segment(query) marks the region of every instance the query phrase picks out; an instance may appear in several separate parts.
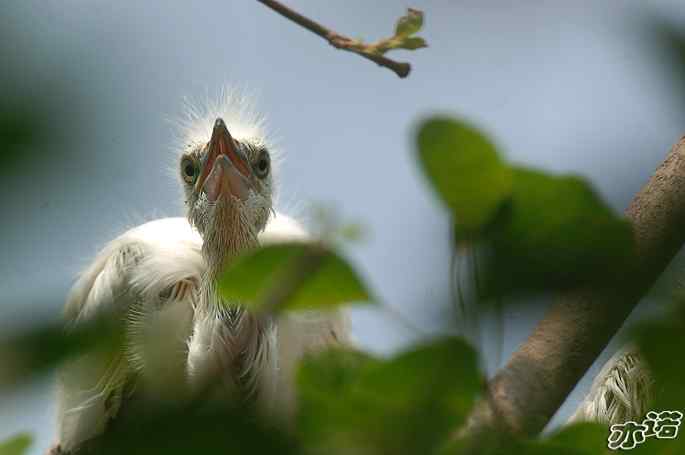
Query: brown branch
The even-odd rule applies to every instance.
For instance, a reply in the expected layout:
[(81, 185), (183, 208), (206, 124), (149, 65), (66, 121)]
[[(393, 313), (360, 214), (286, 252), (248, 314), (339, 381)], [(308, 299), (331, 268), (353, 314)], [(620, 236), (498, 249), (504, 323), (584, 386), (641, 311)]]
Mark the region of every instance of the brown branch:
[(364, 48), (359, 46), (359, 42), (329, 29), (314, 21), (304, 16), (275, 0), (256, 0), (278, 13), (328, 41), (335, 48), (355, 53), (361, 56), (393, 71), (401, 78), (407, 77), (410, 72), (411, 68), (410, 64), (405, 62), (398, 62), (378, 54), (366, 51)]
[(685, 242), (685, 137), (677, 143), (649, 181), (634, 198), (625, 213), (633, 228), (637, 261), (629, 266), (629, 273), (615, 278), (600, 289), (578, 289), (561, 296), (528, 338), (513, 355), (505, 367), (497, 373), (488, 386), (493, 400), (483, 400), (474, 410), (467, 425), (458, 435), (466, 436), (478, 447), (478, 436), (489, 430), (496, 429), (502, 432), (530, 436), (540, 432), (561, 405), (576, 384), (616, 333), (635, 306), (648, 291)]

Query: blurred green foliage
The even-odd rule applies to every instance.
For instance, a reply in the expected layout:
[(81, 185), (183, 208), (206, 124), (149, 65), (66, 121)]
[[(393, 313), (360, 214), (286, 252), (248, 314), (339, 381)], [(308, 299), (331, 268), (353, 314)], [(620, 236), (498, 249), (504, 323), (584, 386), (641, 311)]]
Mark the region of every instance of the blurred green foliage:
[(606, 447), (607, 437), (607, 428), (605, 424), (591, 423), (579, 423), (560, 429), (549, 436), (536, 441), (527, 442), (524, 452), (529, 454), (544, 453), (552, 453), (574, 455), (585, 455), (608, 454), (612, 452)]
[(32, 437), (27, 434), (21, 434), (14, 436), (5, 441), (0, 443), (0, 455), (22, 455), (26, 453), (27, 449), (31, 446), (32, 442)]
[(168, 455), (205, 454), (289, 454), (302, 453), (297, 442), (291, 437), (277, 428), (263, 423), (250, 409), (243, 407), (230, 408), (202, 407), (191, 404), (184, 406), (150, 406), (125, 420), (115, 421), (104, 435), (93, 440), (83, 449), (86, 454), (118, 455), (127, 454), (133, 455), (164, 454)]
[(685, 409), (685, 394), (683, 389), (685, 385), (685, 364), (680, 360), (685, 352), (685, 300), (679, 297), (669, 309), (665, 317), (644, 321), (634, 329), (633, 335), (643, 356), (647, 362), (656, 385), (656, 390), (654, 408), (667, 410), (676, 409)]
[[(332, 350), (305, 359), (298, 375), (299, 411), (294, 435), (261, 421), (248, 407), (218, 409), (203, 401), (175, 404), (150, 402), (145, 408), (114, 421), (105, 434), (90, 442), (86, 453), (110, 454), (253, 453), (453, 454), (464, 453), (463, 441), (451, 439), (456, 428), (463, 424), (477, 398), (483, 395), (485, 379), (479, 368), (477, 353), (461, 339), (447, 338), (419, 344), (388, 360), (353, 350)], [(453, 213), (458, 240), (484, 243), (493, 259), (487, 266), (491, 277), (506, 277), (496, 283), (501, 294), (533, 288), (550, 290), (603, 276), (601, 267), (613, 269), (630, 258), (630, 229), (624, 220), (613, 214), (587, 183), (578, 177), (558, 176), (505, 163), (490, 140), (473, 127), (454, 119), (442, 117), (428, 120), (420, 128), (417, 140), (419, 160), (434, 188)], [(220, 292), (230, 301), (239, 301), (256, 312), (275, 312), (306, 309), (325, 309), (352, 302), (368, 303), (375, 300), (353, 267), (334, 250), (319, 241), (267, 245), (250, 252), (231, 263), (220, 278)], [(93, 349), (116, 350), (122, 334), (104, 318), (66, 330), (58, 326), (43, 326), (0, 342), (0, 354), (4, 367), (0, 385), (15, 385), (47, 371), (74, 356)], [(507, 439), (503, 447), (501, 434), (479, 441), (479, 453), (574, 454), (604, 453), (608, 429), (597, 425), (576, 425), (545, 438), (529, 440)], [(643, 326), (638, 337), (660, 383), (672, 390), (668, 404), (680, 406), (682, 369), (672, 367), (673, 346), (683, 353), (684, 318), (682, 310), (667, 320)], [(23, 435), (2, 445), (0, 455), (22, 453), (30, 441)]]
[[(92, 443), (91, 453), (108, 454), (270, 453), (447, 454), (464, 453), (463, 440), (449, 439), (463, 422), (476, 399), (483, 394), (484, 375), (480, 371), (476, 351), (460, 339), (446, 338), (418, 344), (390, 359), (378, 358), (353, 349), (325, 351), (304, 361), (298, 375), (300, 407), (294, 435), (261, 421), (248, 407), (217, 408), (206, 402), (149, 404), (145, 411), (113, 423), (107, 432)], [(481, 245), (488, 255), (486, 284), (500, 295), (530, 290), (551, 290), (609, 278), (605, 272), (620, 273), (620, 267), (631, 259), (632, 244), (629, 226), (620, 216), (614, 215), (589, 184), (579, 177), (554, 175), (506, 163), (490, 138), (468, 123), (443, 116), (429, 119), (421, 125), (416, 136), (419, 162), (430, 183), (453, 215), (456, 240)], [(243, 302), (254, 310), (275, 312), (309, 308), (324, 309), (351, 302), (370, 302), (375, 300), (353, 267), (331, 248), (317, 243), (292, 243), (266, 246), (241, 257), (227, 269), (220, 281), (220, 291), (231, 300)], [(117, 350), (122, 333), (106, 320), (96, 320), (67, 331), (59, 325), (43, 325), (0, 340), (0, 387), (7, 389), (50, 371), (69, 359), (94, 349)], [(654, 409), (684, 409), (685, 366), (679, 360), (685, 350), (685, 305), (679, 300), (667, 317), (643, 323), (634, 334), (659, 386)], [(11, 172), (16, 164), (40, 158), (20, 152), (27, 147), (49, 143), (58, 129), (59, 112), (39, 100), (31, 103), (4, 97), (0, 106), (0, 155), (3, 159), (3, 172)], [(520, 440), (493, 434), (478, 441), (478, 454), (606, 454), (607, 427), (596, 424), (577, 424), (540, 439)], [(383, 53), (391, 49), (414, 49), (425, 46), (423, 39), (415, 36), (423, 25), (423, 15), (412, 9), (397, 22), (394, 37), (369, 46), (369, 52)], [(678, 30), (662, 26), (659, 35), (681, 67), (685, 59), (685, 40)], [(670, 454), (685, 453), (683, 436), (674, 441), (650, 441), (634, 451), (638, 453)], [(32, 438), (22, 433), (0, 444), (0, 455), (26, 454)]]
[(304, 443), (316, 453), (360, 453), (377, 454), (410, 453), (414, 454), (431, 453), (447, 440), (451, 432), (463, 422), (483, 384), (479, 371), (476, 352), (459, 339), (447, 338), (420, 345), (389, 360), (376, 359), (355, 351), (330, 351), (304, 362), (300, 370), (298, 383), (301, 410), (298, 422), (298, 429)]
[(486, 435), (487, 438), (479, 437), (474, 440), (467, 438), (453, 440), (441, 451), (439, 455), (460, 455), (464, 454), (495, 455), (520, 454), (531, 455), (596, 455), (613, 453), (605, 446), (608, 433), (606, 425), (595, 423), (576, 423), (564, 427), (550, 435), (535, 439), (525, 439), (505, 434), (496, 434)]
[(567, 288), (589, 283), (601, 283), (616, 276), (621, 276), (623, 268), (631, 262), (634, 253), (632, 232), (629, 224), (626, 220), (614, 214), (585, 180), (574, 176), (557, 176), (517, 166), (513, 169), (514, 181), (511, 197), (503, 206), (495, 221), (484, 234), (483, 239), (491, 249), (487, 269), (486, 285), (496, 290), (498, 294), (529, 290), (550, 290)]
[[(263, 422), (247, 407), (218, 409), (203, 401), (177, 404), (149, 402), (144, 408), (114, 421), (103, 435), (90, 442), (85, 453), (112, 454), (250, 453), (453, 454), (470, 452), (454, 434), (467, 417), (476, 399), (483, 395), (485, 379), (479, 368), (477, 353), (461, 339), (447, 338), (419, 344), (388, 360), (353, 350), (332, 350), (305, 359), (298, 374), (299, 411), (294, 435)], [(557, 176), (505, 163), (491, 140), (467, 123), (442, 117), (426, 120), (417, 134), (419, 160), (432, 185), (453, 213), (458, 241), (484, 244), (491, 257), (485, 267), (497, 285), (498, 292), (505, 294), (531, 288), (549, 290), (603, 277), (602, 268), (617, 270), (617, 265), (630, 260), (631, 240), (629, 225), (613, 213), (584, 180), (570, 176)], [(331, 247), (321, 242), (295, 242), (262, 246), (236, 259), (225, 270), (219, 281), (220, 292), (229, 300), (240, 302), (257, 312), (277, 313), (282, 311), (331, 308), (353, 302), (368, 303), (375, 300), (353, 267)], [(21, 383), (75, 356), (94, 349), (116, 350), (122, 334), (104, 318), (66, 330), (58, 326), (42, 327), (0, 342), (0, 357), (5, 365), (0, 384), (6, 386)], [(608, 429), (597, 425), (576, 425), (544, 439), (523, 440), (496, 435), (478, 441), (478, 453), (577, 454), (604, 453)], [(670, 319), (643, 326), (638, 337), (659, 381), (683, 397), (678, 389), (682, 368), (672, 368), (672, 349), (662, 349), (685, 332), (682, 311)], [(3, 453), (21, 453), (28, 442), (24, 436), (7, 442)], [(670, 405), (681, 404), (669, 394)], [(676, 341), (678, 352), (683, 352), (682, 342)]]
[(369, 303), (372, 298), (366, 287), (354, 269), (336, 253), (324, 245), (300, 242), (269, 245), (247, 253), (228, 265), (219, 280), (219, 291), (227, 301), (239, 302), (256, 311), (267, 311), (272, 312), (290, 309), (315, 308), (331, 308), (337, 305), (356, 303)]
[(123, 339), (120, 325), (116, 318), (111, 318), (104, 315), (86, 324), (79, 324), (70, 329), (65, 329), (62, 324), (45, 324), (35, 327), (28, 331), (11, 336), (0, 340), (0, 360), (3, 366), (0, 372), (0, 387), (5, 387), (22, 384), (38, 375), (51, 371), (55, 366), (78, 355), (95, 350), (102, 352), (109, 352), (118, 351)]
[(494, 145), (484, 134), (463, 121), (441, 117), (425, 120), (419, 127), (417, 143), (419, 161), (432, 185), (447, 204), (453, 214), (457, 244), (476, 243), (486, 251), (487, 258), (484, 295), (502, 295), (528, 291), (545, 291), (576, 286), (583, 283), (606, 281), (608, 272), (620, 275), (622, 265), (629, 264), (633, 249), (631, 229), (627, 221), (614, 214), (586, 181), (574, 176), (557, 176), (521, 166), (510, 166), (503, 161)]
[(500, 207), (510, 196), (512, 191), (512, 171), (501, 159), (495, 147), (490, 140), (473, 127), (461, 121), (443, 117), (426, 120), (419, 129), (417, 140), (420, 162), (429, 180), (439, 195), (455, 215), (460, 230), (465, 236), (478, 235), (493, 218)]

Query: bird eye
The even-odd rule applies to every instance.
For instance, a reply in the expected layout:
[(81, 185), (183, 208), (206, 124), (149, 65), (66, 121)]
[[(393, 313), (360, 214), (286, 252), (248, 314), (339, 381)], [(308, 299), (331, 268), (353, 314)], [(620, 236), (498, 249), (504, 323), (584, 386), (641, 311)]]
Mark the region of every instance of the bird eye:
[(186, 183), (190, 184), (194, 184), (198, 176), (199, 170), (198, 164), (196, 160), (189, 156), (185, 156), (181, 161), (181, 173), (183, 178)]
[(270, 159), (269, 155), (266, 150), (262, 150), (257, 161), (254, 166), (255, 172), (258, 177), (262, 179), (266, 177), (269, 173), (270, 169)]

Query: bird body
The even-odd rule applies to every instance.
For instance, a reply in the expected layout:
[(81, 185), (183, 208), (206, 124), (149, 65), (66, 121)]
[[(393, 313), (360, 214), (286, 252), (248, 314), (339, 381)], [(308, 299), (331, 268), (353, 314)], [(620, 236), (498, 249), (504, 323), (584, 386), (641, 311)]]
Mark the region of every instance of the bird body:
[[(243, 342), (228, 349), (227, 339), (233, 336), (226, 328), (222, 310), (194, 315), (202, 291), (200, 285), (208, 270), (202, 255), (202, 239), (183, 217), (154, 220), (129, 230), (109, 243), (81, 275), (70, 292), (65, 309), (68, 325), (78, 324), (104, 314), (120, 318), (125, 324), (123, 351), (107, 356), (97, 353), (85, 355), (70, 362), (61, 372), (58, 410), (59, 416), (59, 442), (62, 451), (67, 453), (105, 430), (108, 421), (116, 417), (122, 402), (130, 398), (140, 381), (153, 382), (145, 388), (150, 393), (161, 392), (159, 387), (174, 390), (176, 382), (186, 378), (191, 384), (204, 384), (215, 379), (221, 381), (234, 376), (255, 373), (254, 392), (263, 410), (280, 418), (289, 418), (295, 410), (294, 375), (297, 363), (305, 353), (335, 343), (346, 342), (348, 328), (344, 312), (319, 312), (311, 311), (285, 314), (261, 333), (246, 334)], [(260, 243), (307, 240), (307, 234), (296, 220), (277, 213), (259, 236)], [(249, 359), (240, 372), (231, 371), (230, 359), (239, 353)], [(257, 335), (265, 338), (256, 341)]]

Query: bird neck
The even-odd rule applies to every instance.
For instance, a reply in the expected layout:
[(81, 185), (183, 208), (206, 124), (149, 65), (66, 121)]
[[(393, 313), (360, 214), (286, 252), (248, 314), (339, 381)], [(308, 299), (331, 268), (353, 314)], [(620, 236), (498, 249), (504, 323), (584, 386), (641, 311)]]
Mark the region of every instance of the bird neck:
[(248, 250), (258, 246), (258, 231), (250, 220), (248, 208), (239, 207), (229, 201), (224, 200), (218, 203), (211, 220), (206, 227), (203, 236), (202, 253), (208, 268), (208, 274), (212, 281), (216, 281), (224, 269), (228, 265), (238, 256)]
[(209, 245), (205, 242), (202, 249), (203, 255), (207, 268), (202, 280), (201, 287), (201, 293), (199, 303), (199, 311), (218, 315), (227, 302), (221, 296), (218, 291), (218, 283), (224, 270), (235, 258), (249, 249), (257, 246), (259, 242), (255, 241), (251, 243), (223, 245), (219, 247)]

